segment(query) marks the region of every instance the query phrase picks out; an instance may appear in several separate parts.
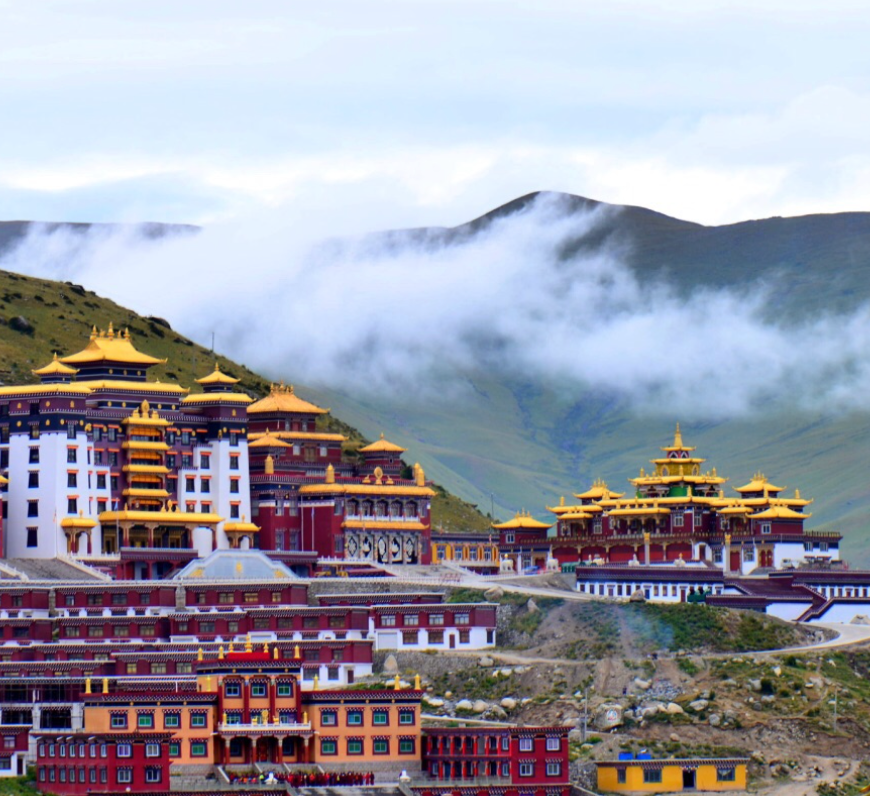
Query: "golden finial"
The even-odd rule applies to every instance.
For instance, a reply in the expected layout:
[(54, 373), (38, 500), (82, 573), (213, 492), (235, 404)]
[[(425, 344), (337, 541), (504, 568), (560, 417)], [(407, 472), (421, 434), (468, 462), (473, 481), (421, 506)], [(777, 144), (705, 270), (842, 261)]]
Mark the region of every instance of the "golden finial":
[(92, 328), (91, 334), (90, 336), (90, 340), (94, 340), (96, 339), (98, 334), (97, 327), (94, 325)]
[(205, 679), (205, 684), (204, 689), (207, 693), (211, 691), (211, 676), (207, 675)]
[(425, 487), (426, 484), (425, 473), (422, 467), (417, 463), (416, 470), (416, 486), (421, 487)]
[(397, 691), (401, 690), (400, 682), (400, 678), (398, 674), (396, 674), (394, 680), (394, 690)]
[(223, 660), (225, 658), (225, 654), (223, 645), (220, 645), (218, 653), (218, 658), (219, 660)]
[(301, 654), (299, 645), (297, 643), (294, 648), (294, 656), (293, 656), (295, 660), (299, 660), (301, 658)]
[(204, 659), (204, 653), (203, 648), (199, 647), (197, 654), (197, 660), (199, 661), (203, 661)]
[(309, 721), (308, 716), (308, 712), (304, 710), (303, 715), (303, 724), (308, 724)]
[(565, 506), (565, 497), (563, 496), (561, 496), (559, 505), (561, 506)]
[(678, 448), (682, 448), (683, 446), (682, 438), (681, 434), (680, 425), (677, 421), (675, 431), (673, 447)]
[(269, 653), (269, 648), (268, 641), (265, 641), (263, 645), (263, 651), (267, 656)]
[(265, 474), (269, 475), (274, 474), (274, 460), (271, 454), (266, 456), (264, 470)]
[(103, 677), (102, 682), (102, 693), (104, 694), (108, 694), (109, 692), (109, 683), (108, 678)]
[(313, 680), (313, 690), (318, 691), (320, 687), (319, 678), (319, 676), (315, 674)]
[(222, 722), (225, 726), (228, 722), (228, 715), (227, 711), (223, 712)]
[(251, 637), (250, 633), (247, 633), (246, 637), (245, 646), (245, 653), (251, 653), (253, 650), (252, 644)]
[(795, 491), (795, 499), (800, 499), (800, 490), (796, 488)]
[(92, 692), (92, 688), (91, 679), (89, 676), (85, 681), (85, 694), (91, 694)]
[(113, 326), (112, 322), (110, 322), (108, 328), (108, 330), (107, 335), (109, 339), (114, 339), (114, 333)]
[(142, 403), (140, 407), (140, 413), (144, 418), (150, 412), (150, 406), (146, 398)]
[(415, 677), (414, 685), (414, 689), (418, 691), (421, 690), (421, 678), (419, 674), (416, 674)]
[(263, 708), (260, 712), (261, 723), (265, 725), (269, 723), (269, 718), (268, 709)]
[(724, 540), (726, 546), (730, 546), (732, 537), (730, 533), (726, 534), (725, 533)]
[(219, 373), (220, 371), (219, 362), (216, 361), (215, 364), (214, 371), (215, 373)]
[(234, 643), (232, 639), (229, 643), (227, 652), (229, 653), (227, 654), (233, 654), (234, 652)]
[(335, 473), (333, 465), (329, 464), (326, 469), (325, 483), (330, 484), (335, 484)]
[(278, 661), (279, 657), (279, 649), (277, 645), (273, 647), (273, 659)]

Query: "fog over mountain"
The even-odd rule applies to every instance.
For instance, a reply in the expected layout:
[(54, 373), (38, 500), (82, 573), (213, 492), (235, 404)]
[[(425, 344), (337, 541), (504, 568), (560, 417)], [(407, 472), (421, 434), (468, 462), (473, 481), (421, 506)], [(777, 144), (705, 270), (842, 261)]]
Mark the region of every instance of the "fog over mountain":
[[(741, 468), (737, 479), (757, 464), (794, 471), (804, 489), (826, 481), (807, 464), (821, 452), (807, 447), (807, 429), (831, 425), (854, 439), (864, 425), (870, 374), (870, 215), (844, 214), (704, 227), (638, 208), (612, 206), (563, 195), (546, 193), (523, 198), (461, 227), (354, 234), (333, 226), (277, 216), (211, 227), (192, 234), (155, 234), (155, 227), (102, 227), (88, 230), (32, 225), (3, 251), (0, 268), (78, 283), (147, 314), (165, 317), (183, 333), (205, 344), (215, 335), (217, 349), (270, 377), (305, 383), (322, 400), (370, 435), (383, 429), (411, 448), (438, 478), (488, 511), (491, 501), (505, 511), (525, 506), (540, 513), (544, 503), (600, 474), (625, 479), (651, 455), (677, 419), (692, 424), (714, 462)], [(849, 508), (825, 503), (819, 519), (838, 519)]]

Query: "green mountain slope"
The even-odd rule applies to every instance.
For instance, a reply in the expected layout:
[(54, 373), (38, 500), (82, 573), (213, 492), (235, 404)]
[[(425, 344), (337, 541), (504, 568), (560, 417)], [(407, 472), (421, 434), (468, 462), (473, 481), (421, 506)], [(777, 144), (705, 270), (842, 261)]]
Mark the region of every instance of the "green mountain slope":
[[(327, 389), (314, 390), (316, 397), (369, 435), (380, 429), (420, 452), (425, 469), (458, 495), (504, 517), (524, 507), (545, 518), (544, 507), (587, 487), (595, 477), (604, 477), (613, 489), (628, 490), (628, 480), (671, 439), (674, 422), (682, 418), (642, 417), (609, 396), (594, 393), (566, 396), (557, 384), (481, 372), (470, 377), (467, 391), (455, 400), (427, 405), (391, 396), (366, 399)], [(781, 322), (854, 309), (870, 299), (870, 212), (760, 220), (709, 228), (636, 207), (616, 208), (592, 234), (568, 243), (564, 254), (606, 246), (616, 247), (641, 280), (664, 280), (685, 294), (706, 286), (748, 289), (760, 284), (774, 285), (775, 304), (767, 310)], [(684, 438), (729, 480), (727, 488), (744, 484), (759, 468), (778, 484), (816, 499), (809, 527), (838, 529), (846, 535), (845, 554), (856, 563), (870, 566), (870, 414), (861, 412), (835, 417), (791, 411), (724, 423), (684, 423)], [(533, 200), (534, 195), (521, 198), (455, 229), (428, 229), (389, 233), (388, 240), (397, 251), (404, 245), (453, 245), (463, 242), (496, 220), (517, 212)], [(579, 213), (599, 203), (579, 197), (566, 198)], [(815, 377), (812, 361), (806, 364), (808, 390)]]
[[(117, 328), (128, 327), (138, 347), (155, 356), (168, 359), (166, 365), (155, 366), (150, 372), (154, 378), (195, 387), (194, 379), (209, 374), (217, 361), (223, 370), (241, 379), (240, 387), (251, 395), (260, 396), (269, 391), (269, 382), (249, 369), (202, 347), (175, 332), (166, 320), (159, 318), (145, 318), (77, 285), (38, 279), (0, 271), (0, 381), (9, 384), (35, 383), (39, 381), (30, 371), (49, 362), (54, 353), (72, 353), (86, 345), (92, 327), (107, 328), (110, 322)], [(488, 527), (488, 521), (470, 505), (439, 488), (439, 493), (433, 503), (433, 522), (450, 527), (470, 527), (481, 529)], [(345, 446), (346, 455), (351, 456), (368, 440), (354, 428), (330, 413), (317, 421), (325, 428), (345, 434), (349, 439)], [(0, 239), (5, 228), (21, 235), (20, 229), (7, 224), (0, 226)], [(412, 447), (408, 455), (413, 456), (417, 453)]]

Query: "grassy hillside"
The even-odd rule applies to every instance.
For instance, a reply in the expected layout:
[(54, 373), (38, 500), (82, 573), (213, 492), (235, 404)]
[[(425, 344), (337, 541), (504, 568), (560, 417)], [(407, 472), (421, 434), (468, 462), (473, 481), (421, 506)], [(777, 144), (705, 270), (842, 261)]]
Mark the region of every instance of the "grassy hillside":
[[(116, 329), (128, 327), (137, 347), (157, 357), (168, 359), (167, 363), (150, 369), (153, 378), (195, 387), (194, 379), (211, 373), (216, 361), (223, 370), (241, 379), (240, 388), (259, 397), (269, 391), (269, 382), (247, 368), (208, 350), (177, 334), (166, 320), (158, 318), (144, 318), (77, 285), (37, 279), (0, 271), (0, 381), (8, 384), (33, 383), (39, 381), (30, 371), (49, 362), (54, 352), (64, 355), (80, 350), (87, 344), (92, 327), (105, 328), (112, 323)], [(487, 520), (470, 505), (456, 498), (444, 489), (440, 489), (433, 503), (433, 521), (435, 525), (487, 527)], [(366, 443), (366, 438), (352, 426), (330, 414), (318, 419), (318, 424), (325, 429), (345, 434), (349, 439), (345, 447), (348, 455)], [(414, 448), (410, 447), (408, 456), (415, 456)]]

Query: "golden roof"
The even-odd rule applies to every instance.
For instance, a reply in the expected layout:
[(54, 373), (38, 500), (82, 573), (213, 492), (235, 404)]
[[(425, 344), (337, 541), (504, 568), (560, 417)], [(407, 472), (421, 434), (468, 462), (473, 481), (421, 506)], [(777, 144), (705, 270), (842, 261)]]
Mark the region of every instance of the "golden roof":
[(186, 512), (178, 511), (176, 506), (173, 510), (165, 509), (158, 511), (132, 510), (126, 509), (115, 511), (107, 511), (100, 513), (99, 518), (101, 524), (127, 521), (166, 524), (184, 524), (188, 525), (197, 523), (205, 525), (217, 524), (225, 519), (221, 516), (211, 513)]
[(399, 495), (423, 497), (433, 497), (436, 493), (429, 487), (394, 485), (357, 484), (345, 484), (311, 484), (302, 486), (299, 490), (299, 494), (339, 494), (362, 495)]
[(672, 446), (662, 447), (661, 450), (666, 452), (683, 451), (693, 451), (697, 448), (683, 445), (680, 427), (679, 423), (677, 422)]
[(269, 395), (250, 405), (247, 410), (249, 414), (254, 413), (273, 413), (282, 412), (316, 414), (326, 414), (329, 409), (323, 409), (296, 396), (292, 385), (288, 387), (272, 384)]
[(158, 382), (141, 382), (118, 379), (104, 379), (85, 382), (87, 386), (91, 391), (105, 390), (110, 391), (151, 392), (181, 394), (187, 394), (190, 390), (173, 384)]
[(219, 363), (215, 362), (215, 367), (213, 372), (207, 376), (200, 379), (195, 379), (196, 383), (203, 385), (222, 384), (237, 384), (240, 380), (232, 377), (220, 371)]
[(154, 489), (146, 488), (127, 488), (122, 491), (123, 496), (129, 497), (150, 498), (158, 499), (162, 498), (164, 499), (170, 496), (166, 490), (161, 488)]
[(111, 323), (107, 332), (99, 331), (94, 327), (88, 344), (81, 352), (62, 358), (62, 362), (69, 365), (82, 364), (90, 364), (102, 362), (114, 362), (145, 366), (163, 364), (168, 360), (152, 357), (139, 351), (134, 347), (128, 330), (116, 335)]
[(156, 442), (151, 442), (131, 440), (126, 440), (122, 442), (122, 448), (125, 449), (149, 451), (166, 451), (170, 450), (169, 445), (162, 441)]
[(605, 481), (598, 479), (593, 483), (593, 487), (583, 493), (576, 493), (573, 495), (579, 499), (589, 499), (596, 500), (604, 498), (620, 498), (624, 496), (624, 493), (620, 493), (612, 492), (608, 487)]
[(506, 522), (497, 524), (492, 524), (492, 528), (500, 530), (540, 530), (552, 528), (554, 524), (547, 524), (534, 519), (528, 512), (517, 512), (514, 518)]
[(637, 504), (621, 508), (614, 509), (609, 512), (609, 516), (630, 516), (653, 515), (670, 515), (671, 509), (662, 506), (645, 504)]
[[(630, 483), (637, 485), (635, 486), (662, 484), (670, 484), (682, 482), (693, 484), (720, 484), (725, 482), (728, 478), (710, 474), (686, 475), (677, 474), (668, 476), (659, 475), (641, 476), (634, 478), (628, 479)], [(678, 460), (685, 462), (686, 460)]]
[(559, 520), (587, 520), (592, 518), (592, 515), (583, 511), (569, 511), (569, 512), (557, 515)]
[(171, 471), (166, 466), (159, 465), (126, 464), (122, 467), (122, 471), (137, 474), (153, 474), (158, 475), (167, 474)]
[(94, 527), (97, 525), (97, 521), (93, 519), (84, 517), (81, 514), (77, 517), (66, 517), (61, 520), (60, 524), (62, 528), (83, 529), (89, 529)]
[(0, 386), (0, 395), (7, 396), (60, 395), (68, 395), (85, 396), (90, 395), (91, 391), (90, 387), (82, 383), (53, 383), (51, 384), (23, 385), (19, 386)]
[[(316, 441), (333, 441), (342, 442), (347, 440), (347, 437), (339, 433), (317, 432), (284, 431), (271, 432), (272, 436), (282, 440), (288, 439), (289, 440)], [(262, 437), (262, 432), (248, 434), (248, 440), (254, 440)]]
[(252, 398), (246, 394), (242, 393), (218, 392), (206, 393), (191, 394), (182, 399), (182, 404), (187, 405), (205, 403), (226, 403), (247, 405), (253, 402)]
[(246, 522), (243, 517), (241, 522), (237, 521), (231, 522), (226, 522), (223, 527), (223, 530), (228, 533), (239, 532), (260, 532), (260, 527), (250, 522)]
[(248, 448), (290, 448), (292, 446), (270, 433), (268, 429), (265, 434), (252, 435), (253, 441), (249, 441)]
[(386, 440), (382, 432), (379, 440), (360, 449), (361, 453), (389, 452), (396, 453), (402, 453), (406, 451), (406, 449), (399, 446)]
[(715, 508), (718, 514), (741, 514), (743, 515), (750, 514), (755, 510), (752, 507), (741, 504), (736, 504), (720, 508)]
[(771, 484), (763, 473), (757, 472), (749, 483), (741, 487), (734, 487), (737, 492), (777, 492), (782, 491), (785, 487), (779, 487)]
[(401, 521), (379, 520), (347, 520), (342, 523), (342, 527), (349, 529), (370, 530), (403, 530), (420, 531), (425, 530), (425, 526), (418, 521)]
[(59, 375), (67, 375), (71, 376), (77, 374), (79, 370), (67, 366), (61, 363), (58, 358), (57, 353), (55, 353), (52, 362), (42, 368), (30, 371), (36, 376)]
[(138, 409), (134, 411), (131, 415), (121, 421), (123, 425), (137, 425), (149, 427), (163, 427), (171, 425), (170, 422), (159, 417), (156, 410), (151, 410), (147, 400), (144, 400)]
[(803, 520), (812, 516), (812, 514), (800, 513), (793, 510), (783, 505), (772, 505), (767, 509), (756, 514), (751, 515), (751, 519), (796, 519)]

